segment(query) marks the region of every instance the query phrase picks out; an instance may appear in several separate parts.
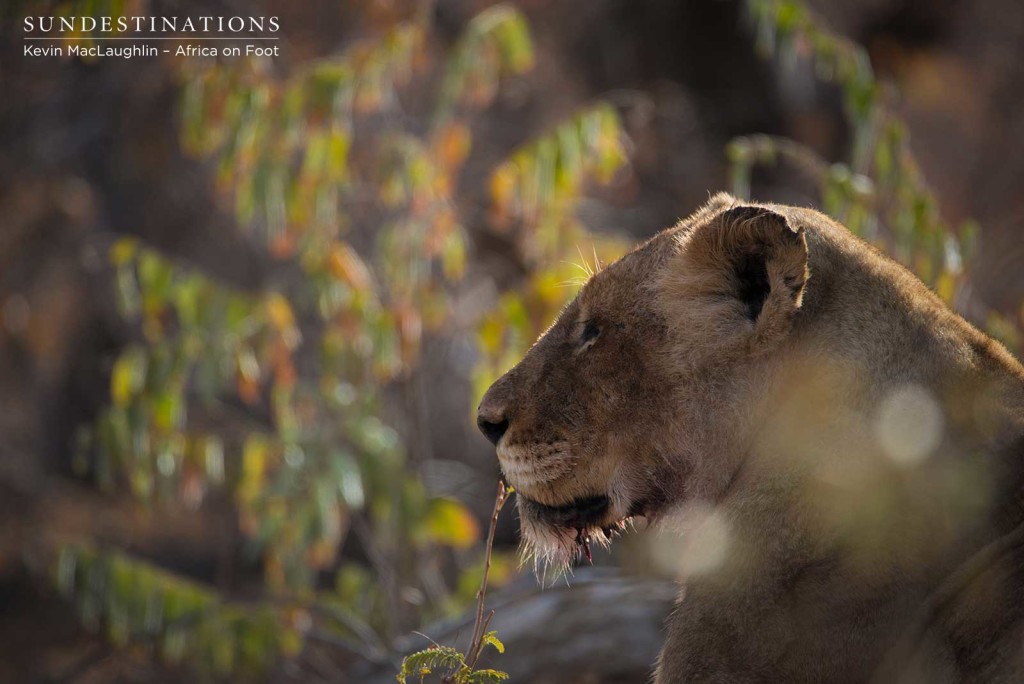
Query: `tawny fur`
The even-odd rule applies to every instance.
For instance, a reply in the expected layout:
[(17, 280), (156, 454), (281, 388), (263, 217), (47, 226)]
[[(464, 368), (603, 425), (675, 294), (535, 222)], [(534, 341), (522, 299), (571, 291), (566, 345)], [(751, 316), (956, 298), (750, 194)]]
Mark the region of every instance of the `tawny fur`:
[[(497, 452), (507, 479), (526, 498), (552, 507), (601, 494), (612, 500), (606, 519), (585, 532), (603, 541), (601, 527), (638, 513), (658, 520), (695, 505), (712, 512), (728, 543), (716, 566), (683, 578), (682, 598), (670, 621), (656, 676), (658, 684), (709, 682), (1024, 682), (1024, 369), (1007, 351), (952, 312), (913, 275), (817, 211), (782, 206), (742, 203), (722, 193), (693, 215), (593, 276), (570, 306), (517, 366), (492, 386), (482, 404), (510, 421)], [(557, 529), (531, 517), (521, 504), (523, 535), (543, 560), (565, 563), (577, 553), (578, 530)], [(751, 304), (744, 263), (766, 291)]]

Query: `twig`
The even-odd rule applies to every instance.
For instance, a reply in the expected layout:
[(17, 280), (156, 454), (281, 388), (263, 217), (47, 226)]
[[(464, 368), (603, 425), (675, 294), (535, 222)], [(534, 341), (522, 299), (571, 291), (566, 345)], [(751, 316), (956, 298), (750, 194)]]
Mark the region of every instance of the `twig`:
[(499, 486), (494, 508), (491, 518), (485, 551), (485, 559), (483, 573), (480, 588), (477, 593), (477, 611), (472, 640), (466, 653), (470, 659), (468, 665), (471, 670), (475, 666), (483, 646), (483, 638), (486, 633), (486, 629), (493, 614), (493, 610), (484, 618), (484, 606), (493, 545), (498, 518), (501, 510), (511, 492), (503, 482), (499, 482)]
[(476, 650), (472, 657), (472, 662), (470, 666), (472, 668), (478, 659), (483, 649), (484, 644), (483, 639), (483, 635), (487, 634), (487, 629), (495, 613), (494, 608), (487, 612), (487, 615), (484, 619), (480, 632), (481, 637)]

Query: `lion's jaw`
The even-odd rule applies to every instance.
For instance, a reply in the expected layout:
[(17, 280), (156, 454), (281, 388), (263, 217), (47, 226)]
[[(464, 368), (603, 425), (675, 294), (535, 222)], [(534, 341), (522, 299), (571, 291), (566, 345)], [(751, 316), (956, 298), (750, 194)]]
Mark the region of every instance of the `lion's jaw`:
[(644, 491), (651, 491), (652, 487), (641, 479), (642, 473), (613, 465), (608, 444), (585, 443), (576, 447), (568, 440), (505, 444), (503, 439), (496, 448), (504, 479), (517, 492), (517, 508), (521, 524), (524, 555), (533, 560), (535, 566), (560, 570), (579, 560), (590, 559), (592, 545), (606, 547), (637, 516), (652, 517), (658, 503), (642, 496)]

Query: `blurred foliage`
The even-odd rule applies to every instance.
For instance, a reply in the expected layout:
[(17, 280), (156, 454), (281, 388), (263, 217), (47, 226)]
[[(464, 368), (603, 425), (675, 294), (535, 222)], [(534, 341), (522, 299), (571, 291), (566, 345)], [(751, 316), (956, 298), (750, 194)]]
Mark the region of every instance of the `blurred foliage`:
[(102, 552), (87, 546), (68, 546), (61, 551), (56, 568), (56, 583), (59, 590), (77, 603), (82, 622), (91, 629), (103, 629), (113, 645), (123, 648), (131, 643), (149, 643), (164, 661), (174, 665), (186, 663), (217, 674), (257, 675), (273, 664), (279, 654), (296, 655), (302, 646), (300, 626), (310, 618), (301, 610), (270, 605), (242, 606), (223, 602), (215, 592), (148, 564), (114, 551)]
[[(764, 135), (737, 137), (727, 147), (733, 193), (749, 198), (751, 172), (756, 165), (773, 164), (783, 160), (795, 165), (818, 183), (822, 209), (855, 232), (907, 265), (949, 305), (959, 305), (968, 279), (967, 268), (976, 251), (980, 226), (972, 220), (954, 228), (942, 218), (938, 201), (927, 184), (910, 150), (908, 131), (881, 83), (875, 77), (866, 50), (861, 46), (830, 31), (801, 0), (745, 0), (755, 31), (757, 48), (763, 55), (777, 59), (783, 69), (793, 70), (801, 63), (809, 64), (820, 79), (838, 86), (851, 135), (849, 159), (829, 163), (809, 148), (792, 140)], [(1016, 323), (996, 312), (988, 312), (987, 331), (1019, 351), (1024, 317), (1024, 309)]]
[[(61, 548), (57, 562), (57, 586), (76, 601), (85, 625), (104, 630), (115, 645), (145, 645), (163, 659), (220, 676), (254, 676), (323, 635), (365, 657), (385, 658), (393, 637), (443, 613), (464, 610), (479, 593), (470, 588), (491, 566), (490, 546), (480, 561), (480, 525), (462, 502), (426, 492), (396, 431), (383, 420), (385, 389), (415, 370), (423, 337), (449, 321), (453, 288), (466, 271), (468, 246), (460, 215), (463, 165), (472, 149), (472, 118), (495, 101), (503, 80), (525, 74), (536, 61), (526, 22), (515, 8), (496, 4), (471, 20), (446, 57), (430, 50), (429, 11), (383, 27), (379, 36), (356, 43), (343, 53), (289, 69), (268, 59), (175, 59), (165, 63), (181, 84), (181, 145), (190, 155), (211, 161), (218, 193), (251, 243), (286, 268), (263, 292), (238, 292), (211, 273), (173, 259), (134, 238), (120, 238), (109, 248), (120, 310), (137, 332), (136, 341), (121, 352), (110, 374), (110, 403), (82, 433), (75, 467), (108, 493), (128, 492), (143, 508), (197, 508), (214, 495), (232, 502), (249, 560), (265, 579), (262, 598), (240, 607), (208, 587), (118, 550), (78, 539)], [(534, 262), (564, 259), (584, 235), (572, 212), (589, 181), (609, 182), (626, 158), (616, 111), (598, 102), (514, 151), (492, 174), (493, 214)], [(573, 291), (554, 282), (573, 278), (551, 272), (536, 277), (521, 295), (508, 295), (501, 313), (527, 316), (486, 346), (489, 357), (506, 363)], [(478, 652), (451, 671), (457, 682), (499, 681), (502, 673), (472, 669)], [(514, 571), (510, 559), (495, 555), (493, 582), (507, 581)], [(95, 2), (69, 2), (58, 11), (83, 16), (100, 9)], [(366, 561), (356, 563), (340, 553), (352, 535)], [(446, 651), (442, 648), (417, 664), (417, 678)], [(125, 3), (102, 3), (103, 12), (117, 18)], [(596, 250), (609, 259), (616, 251), (602, 242)], [(492, 632), (478, 644), (502, 647)]]
[(491, 192), (498, 226), (506, 225), (516, 219), (526, 227), (522, 241), (532, 247), (531, 257), (538, 261), (546, 261), (563, 250), (576, 248), (579, 233), (565, 228), (579, 228), (572, 212), (580, 196), (580, 187), (587, 178), (595, 178), (598, 182), (609, 183), (626, 161), (621, 141), (620, 125), (616, 111), (606, 104), (600, 104), (557, 127), (554, 131), (525, 145), (494, 171), (491, 180)]
[(978, 228), (970, 222), (955, 230), (942, 219), (936, 200), (917, 166), (909, 148), (906, 127), (886, 99), (882, 86), (876, 81), (866, 52), (862, 47), (823, 28), (805, 5), (797, 0), (748, 0), (747, 6), (756, 25), (757, 46), (763, 54), (777, 57), (784, 68), (793, 69), (799, 60), (807, 60), (821, 79), (837, 84), (842, 96), (843, 110), (852, 132), (849, 160), (828, 164), (812, 151), (793, 142), (764, 135), (735, 139), (727, 149), (732, 167), (733, 192), (748, 197), (751, 168), (756, 164), (773, 163), (780, 158), (794, 161), (820, 184), (822, 208), (865, 239), (875, 243), (914, 269), (923, 280), (938, 291), (947, 302), (952, 303), (963, 275), (963, 265), (974, 253)]

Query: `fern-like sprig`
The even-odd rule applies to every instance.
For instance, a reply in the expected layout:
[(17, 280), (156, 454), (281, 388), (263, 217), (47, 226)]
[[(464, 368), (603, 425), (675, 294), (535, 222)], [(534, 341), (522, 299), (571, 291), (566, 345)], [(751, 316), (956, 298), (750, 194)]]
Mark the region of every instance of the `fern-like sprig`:
[(465, 654), (452, 647), (434, 643), (427, 648), (409, 655), (404, 658), (396, 679), (399, 684), (408, 684), (408, 679), (414, 677), (422, 684), (430, 674), (440, 674), (442, 684), (492, 684), (509, 680), (508, 674), (494, 669), (474, 669), (485, 646), (491, 646), (502, 655), (506, 649), (494, 630), (488, 632), (487, 628), (494, 613), (493, 609), (485, 614), (485, 601), (492, 551), (498, 518), (503, 507), (513, 490), (501, 482), (499, 486), (485, 548), (484, 568), (480, 588), (477, 593), (477, 613), (471, 640)]

